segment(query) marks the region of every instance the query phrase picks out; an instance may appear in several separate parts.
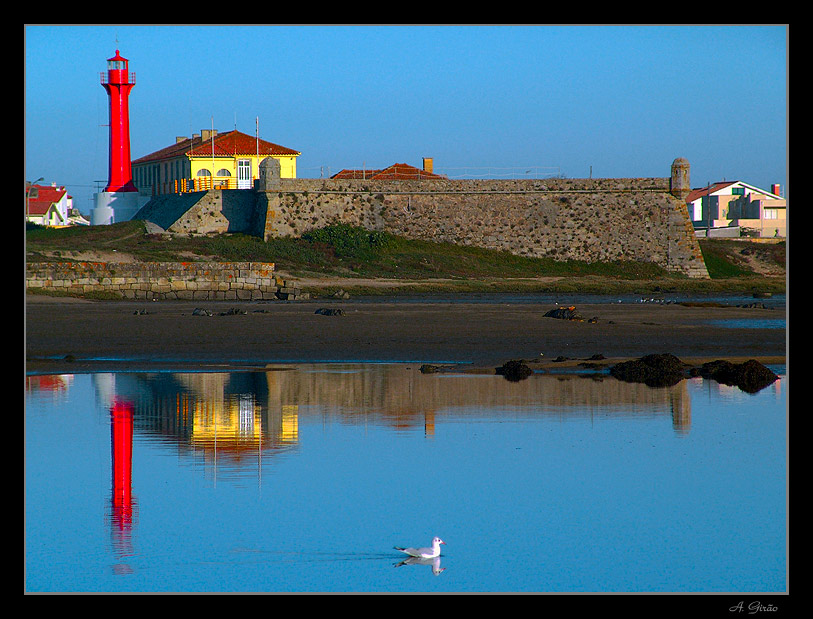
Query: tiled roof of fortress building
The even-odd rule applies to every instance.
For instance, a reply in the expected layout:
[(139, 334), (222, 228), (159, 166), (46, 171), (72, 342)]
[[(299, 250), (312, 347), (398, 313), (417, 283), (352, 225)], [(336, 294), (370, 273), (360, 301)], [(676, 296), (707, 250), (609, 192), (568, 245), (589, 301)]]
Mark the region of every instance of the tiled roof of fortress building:
[(355, 169), (344, 169), (330, 177), (334, 179), (345, 179), (388, 180), (446, 179), (448, 177), (429, 172), (404, 163), (397, 163), (383, 169), (367, 169), (363, 170)]

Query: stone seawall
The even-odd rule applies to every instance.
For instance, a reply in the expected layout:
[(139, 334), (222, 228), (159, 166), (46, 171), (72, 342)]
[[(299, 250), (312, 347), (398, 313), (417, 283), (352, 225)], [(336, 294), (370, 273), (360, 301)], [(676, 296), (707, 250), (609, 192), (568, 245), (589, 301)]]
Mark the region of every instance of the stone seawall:
[(26, 287), (69, 294), (112, 293), (130, 299), (245, 300), (261, 300), (281, 298), (279, 284), (274, 275), (275, 263), (247, 262), (224, 263), (202, 262), (60, 262), (56, 263), (27, 263), (26, 268)]
[(669, 271), (703, 279), (709, 277), (684, 202), (670, 192), (670, 178), (588, 179), (368, 181), (328, 179), (288, 179), (272, 177), (260, 180), (257, 195), (258, 228), (254, 232), (266, 239), (279, 236), (299, 236), (312, 229), (339, 222), (392, 233), (411, 238), (454, 243), (507, 251), (518, 255), (590, 262), (624, 260), (658, 263)]

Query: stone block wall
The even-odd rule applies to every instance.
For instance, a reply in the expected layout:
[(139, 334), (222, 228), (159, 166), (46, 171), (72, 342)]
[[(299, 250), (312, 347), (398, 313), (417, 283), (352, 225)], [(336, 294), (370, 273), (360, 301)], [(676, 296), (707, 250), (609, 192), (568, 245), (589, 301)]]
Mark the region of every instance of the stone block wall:
[(281, 298), (277, 295), (279, 288), (274, 272), (274, 263), (249, 262), (231, 263), (196, 262), (60, 262), (56, 263), (27, 263), (26, 268), (26, 287), (75, 294), (84, 294), (97, 292), (118, 294), (126, 299), (242, 300), (261, 300)]
[(684, 202), (670, 192), (670, 178), (595, 179), (471, 180), (378, 181), (323, 179), (274, 179), (258, 186), (257, 199), (258, 226), (254, 232), (266, 239), (278, 236), (299, 236), (309, 230), (340, 222), (393, 233), (404, 237), (484, 247), (532, 257), (551, 257), (557, 260), (609, 261), (626, 260), (658, 263), (670, 271), (707, 279), (708, 275)]

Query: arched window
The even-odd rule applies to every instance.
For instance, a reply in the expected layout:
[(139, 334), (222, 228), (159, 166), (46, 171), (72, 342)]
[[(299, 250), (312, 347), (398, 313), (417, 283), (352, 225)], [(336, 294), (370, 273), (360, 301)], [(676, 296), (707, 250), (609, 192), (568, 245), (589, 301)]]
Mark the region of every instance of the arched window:
[(207, 177), (211, 176), (211, 172), (207, 169), (206, 168), (202, 168), (197, 171), (197, 176), (203, 176)]
[(228, 169), (222, 168), (221, 169), (217, 171), (216, 176), (221, 177), (230, 177), (231, 175), (230, 171)]

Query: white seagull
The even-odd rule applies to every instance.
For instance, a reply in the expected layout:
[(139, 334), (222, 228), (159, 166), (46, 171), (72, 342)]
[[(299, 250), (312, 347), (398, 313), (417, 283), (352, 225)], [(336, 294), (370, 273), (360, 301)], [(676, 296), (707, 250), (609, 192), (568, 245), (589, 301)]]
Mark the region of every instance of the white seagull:
[(433, 538), (431, 547), (415, 548), (404, 548), (395, 546), (394, 548), (411, 556), (411, 557), (426, 558), (434, 558), (439, 556), (441, 552), (440, 547), (441, 544), (445, 544), (446, 543), (437, 536)]

